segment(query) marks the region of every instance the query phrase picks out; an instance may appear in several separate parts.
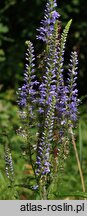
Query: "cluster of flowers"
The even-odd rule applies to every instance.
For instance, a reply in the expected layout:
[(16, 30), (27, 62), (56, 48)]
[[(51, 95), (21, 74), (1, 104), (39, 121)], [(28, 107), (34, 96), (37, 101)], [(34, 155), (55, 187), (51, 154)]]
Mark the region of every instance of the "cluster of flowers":
[[(30, 152), (31, 163), (34, 164), (34, 172), (37, 179), (41, 179), (46, 180), (47, 176), (51, 174), (52, 162), (53, 161), (52, 156), (54, 153), (54, 135), (55, 127), (57, 131), (58, 129), (59, 139), (56, 144), (56, 149), (59, 149), (59, 144), (60, 142), (62, 147), (63, 140), (68, 140), (69, 127), (73, 128), (77, 119), (78, 107), (79, 102), (78, 98), (78, 91), (76, 86), (77, 72), (77, 66), (78, 62), (77, 55), (76, 51), (71, 52), (70, 61), (68, 68), (68, 77), (66, 82), (64, 82), (64, 58), (65, 46), (68, 33), (72, 20), (70, 20), (61, 34), (61, 36), (58, 30), (60, 25), (59, 18), (60, 16), (56, 9), (57, 7), (56, 0), (48, 0), (46, 6), (44, 18), (41, 22), (41, 27), (37, 30), (38, 34), (37, 39), (42, 40), (45, 45), (45, 54), (43, 58), (44, 68), (44, 73), (42, 79), (42, 83), (37, 82), (35, 72), (35, 68), (34, 59), (35, 61), (33, 44), (30, 41), (26, 43), (28, 47), (26, 55), (27, 64), (26, 66), (26, 70), (24, 74), (24, 83), (22, 87), (18, 91), (18, 104), (20, 108), (20, 114), (23, 124), (23, 129), (28, 141)], [(33, 111), (37, 108), (38, 114), (38, 138), (36, 146), (36, 161), (33, 162), (32, 157), (32, 151), (33, 145), (29, 141), (29, 129), (32, 127), (35, 116)], [(36, 86), (38, 83), (38, 93), (37, 95)], [(35, 185), (35, 190), (37, 187)]]

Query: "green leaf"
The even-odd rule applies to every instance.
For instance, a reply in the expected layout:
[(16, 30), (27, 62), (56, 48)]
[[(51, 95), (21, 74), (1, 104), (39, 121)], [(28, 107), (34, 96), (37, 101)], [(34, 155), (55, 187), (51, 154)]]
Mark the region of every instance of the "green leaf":
[(0, 23), (0, 33), (7, 33), (8, 31), (8, 27), (3, 25), (3, 23)]
[(0, 62), (3, 61), (5, 61), (5, 54), (3, 50), (4, 49), (0, 49)]

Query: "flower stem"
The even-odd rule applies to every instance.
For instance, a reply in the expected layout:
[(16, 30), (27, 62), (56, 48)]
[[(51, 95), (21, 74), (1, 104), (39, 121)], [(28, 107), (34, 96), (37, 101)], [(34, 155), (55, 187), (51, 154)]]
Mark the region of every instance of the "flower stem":
[(79, 158), (78, 153), (76, 146), (76, 144), (74, 136), (72, 129), (71, 127), (70, 131), (72, 140), (72, 142), (74, 149), (77, 162), (78, 168), (80, 175), (82, 185), (82, 189), (84, 193), (86, 191), (85, 186), (83, 175), (81, 167)]
[(47, 180), (45, 175), (45, 178), (42, 178), (40, 181), (40, 194), (41, 200), (47, 200), (47, 195), (46, 182)]

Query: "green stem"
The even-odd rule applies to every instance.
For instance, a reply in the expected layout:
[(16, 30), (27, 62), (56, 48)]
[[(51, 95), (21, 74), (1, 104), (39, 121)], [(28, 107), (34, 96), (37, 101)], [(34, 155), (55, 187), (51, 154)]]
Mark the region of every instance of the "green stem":
[(72, 129), (73, 128), (70, 128), (70, 132), (72, 140), (72, 142), (74, 149), (75, 154), (78, 167), (78, 168), (80, 175), (82, 187), (83, 192), (85, 192), (86, 191), (84, 181), (83, 175), (81, 167), (79, 158), (78, 153), (76, 146), (74, 135)]
[(45, 175), (44, 179), (42, 176), (42, 179), (40, 181), (40, 194), (41, 200), (47, 200), (47, 192), (46, 185), (47, 179)]

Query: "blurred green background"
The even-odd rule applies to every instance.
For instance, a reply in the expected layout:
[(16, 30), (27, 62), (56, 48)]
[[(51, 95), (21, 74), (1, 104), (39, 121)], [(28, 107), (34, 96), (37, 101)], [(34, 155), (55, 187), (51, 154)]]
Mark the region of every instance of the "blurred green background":
[[(0, 186), (0, 199), (13, 199), (13, 192), (9, 191), (8, 186), (9, 182), (5, 174), (4, 145), (7, 139), (8, 140), (11, 148), (14, 165), (16, 183), (21, 182), (21, 178), (26, 174), (25, 170), (26, 164), (24, 157), (24, 149), (25, 147), (22, 139), (17, 136), (16, 131), (19, 127), (20, 123), (18, 116), (18, 112), (16, 100), (16, 92), (18, 87), (22, 82), (25, 60), (25, 50), (26, 52), (25, 41), (30, 39), (34, 44), (35, 49), (35, 53), (39, 53), (42, 48), (42, 44), (36, 41), (37, 28), (39, 27), (41, 18), (43, 17), (46, 0), (20, 0), (22, 1), (14, 0), (0, 0)], [(79, 62), (78, 87), (79, 92), (79, 96), (82, 100), (79, 110), (80, 112), (80, 116), (78, 122), (78, 126), (76, 130), (76, 136), (79, 155), (82, 167), (85, 180), (86, 188), (87, 186), (87, 122), (87, 70), (86, 72), (87, 64), (87, 1), (79, 0), (58, 0), (58, 11), (61, 15), (60, 19), (62, 22), (62, 28), (66, 25), (67, 21), (72, 18), (73, 22), (68, 36), (65, 57), (66, 63), (68, 63), (68, 59), (71, 51), (73, 49), (77, 50), (78, 54)], [(67, 161), (66, 166), (64, 173), (63, 185), (63, 190), (71, 192), (81, 190), (81, 186), (78, 171), (73, 151), (71, 146), (69, 160)], [(26, 191), (24, 187), (23, 189), (18, 190), (17, 199), (31, 199), (35, 198), (34, 193), (30, 191)]]

